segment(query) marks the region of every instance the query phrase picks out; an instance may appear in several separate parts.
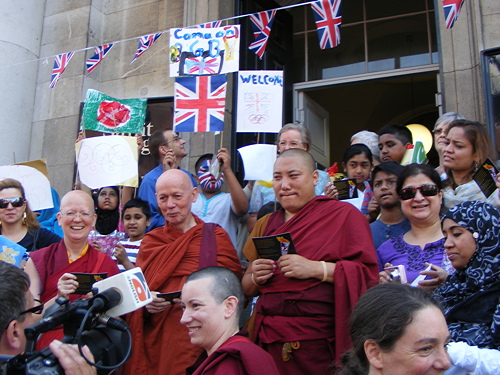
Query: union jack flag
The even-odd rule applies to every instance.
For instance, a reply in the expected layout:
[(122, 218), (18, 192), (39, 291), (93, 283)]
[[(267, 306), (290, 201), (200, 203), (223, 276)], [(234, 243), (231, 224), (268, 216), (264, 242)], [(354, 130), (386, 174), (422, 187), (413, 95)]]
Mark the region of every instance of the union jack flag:
[(254, 41), (249, 45), (249, 49), (253, 51), (262, 59), (263, 55), (265, 51), (271, 30), (272, 25), (274, 18), (276, 14), (276, 9), (272, 9), (274, 10), (260, 12), (250, 15), (250, 19), (252, 23), (252, 27), (254, 31)]
[(464, 2), (464, 0), (443, 0), (444, 18), (445, 16), (446, 29), (448, 29), (452, 28), (455, 22), (458, 18), (462, 7)]
[(336, 47), (340, 42), (340, 26), (342, 21), (341, 10), (341, 0), (321, 0), (310, 4), (313, 11), (320, 41), (320, 48), (323, 49)]
[(211, 75), (218, 74), (221, 69), (222, 59), (220, 55), (213, 57), (205, 54), (201, 56), (197, 56), (187, 57), (184, 62), (185, 66), (183, 69), (183, 74), (198, 75)]
[(73, 55), (74, 55), (74, 52), (69, 52), (67, 53), (60, 54), (56, 56), (55, 57), (51, 80), (49, 84), (49, 88), (54, 88), (56, 85), (61, 76)]
[(197, 28), (214, 28), (221, 27), (222, 23), (222, 21), (220, 20), (217, 21), (200, 24), (195, 26)]
[(131, 62), (132, 63), (137, 59), (162, 35), (162, 32), (159, 33), (146, 35), (141, 37), (139, 41), (137, 50), (133, 59)]
[(115, 44), (105, 44), (94, 48), (96, 49), (95, 50), (95, 54), (90, 58), (86, 60), (87, 72), (87, 74), (89, 74), (96, 68), (113, 46)]
[(197, 132), (222, 131), (224, 127), (224, 119), (226, 88), (226, 83), (227, 79), (225, 75), (219, 75), (215, 76), (182, 77), (176, 78), (175, 87), (175, 99), (174, 132)]

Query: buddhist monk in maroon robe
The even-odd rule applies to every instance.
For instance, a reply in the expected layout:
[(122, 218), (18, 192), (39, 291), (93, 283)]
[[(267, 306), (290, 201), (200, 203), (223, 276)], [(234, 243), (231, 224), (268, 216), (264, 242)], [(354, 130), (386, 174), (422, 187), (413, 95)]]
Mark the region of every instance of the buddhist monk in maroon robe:
[(260, 295), (257, 304), (253, 339), (273, 356), (281, 374), (324, 374), (332, 363), (336, 363), (343, 352), (350, 348), (348, 325), (349, 315), (357, 300), (377, 279), (377, 262), (368, 222), (354, 206), (323, 196), (316, 197), (314, 190), (318, 177), (312, 156), (303, 150), (291, 149), (280, 154), (274, 165), (273, 184), (275, 194), (283, 208), (259, 220), (250, 237), (255, 237), (291, 233), (297, 254), (282, 255), (277, 261), (259, 258), (251, 238), (247, 242), (243, 250), (250, 263), (243, 280), (244, 292), (250, 296)]
[[(32, 253), (25, 270), (30, 275), (31, 285), (30, 290), (34, 296), (39, 296), (40, 300), (45, 304), (45, 308), (53, 304), (57, 297), (65, 297), (72, 301), (83, 296), (74, 293), (78, 286), (74, 272), (91, 273), (105, 273), (108, 278), (119, 273), (116, 263), (108, 256), (98, 251), (88, 244), (88, 235), (95, 223), (96, 218), (93, 201), (88, 193), (81, 191), (71, 191), (62, 198), (59, 212), (56, 216), (65, 236), (60, 242), (39, 250)], [(37, 349), (42, 349), (46, 347), (55, 339), (60, 339), (64, 338), (63, 329), (59, 328), (43, 334), (37, 343)]]
[[(241, 277), (241, 268), (237, 254), (227, 233), (220, 227), (205, 223), (191, 213), (191, 204), (196, 200), (198, 192), (184, 172), (172, 169), (165, 172), (157, 179), (156, 194), (159, 208), (165, 218), (165, 226), (154, 229), (144, 237), (137, 257), (136, 266), (141, 267), (149, 287), (153, 294), (175, 292), (181, 290), (187, 277), (193, 272), (203, 267), (218, 265), (231, 269)], [(132, 356), (121, 373), (132, 375), (151, 374), (185, 374), (187, 367), (193, 364), (202, 351), (190, 343), (187, 328), (179, 323), (183, 309), (177, 304), (172, 304), (164, 299), (155, 297), (151, 304), (130, 314), (127, 318), (133, 339)]]
[(182, 290), (182, 304), (184, 311), (181, 321), (188, 329), (191, 343), (206, 350), (195, 364), (188, 369), (187, 373), (196, 375), (279, 375), (273, 359), (269, 354), (248, 339), (239, 329), (238, 323), (243, 309), (244, 299), (244, 294), (239, 278), (230, 270), (223, 267), (208, 267), (190, 274)]

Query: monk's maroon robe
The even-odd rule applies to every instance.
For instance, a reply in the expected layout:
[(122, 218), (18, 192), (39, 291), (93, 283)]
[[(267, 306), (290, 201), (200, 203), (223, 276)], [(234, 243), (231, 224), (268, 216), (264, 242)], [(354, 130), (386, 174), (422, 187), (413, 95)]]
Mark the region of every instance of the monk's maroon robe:
[[(259, 288), (261, 294), (256, 307), (257, 311), (254, 334), (255, 341), (271, 354), (276, 362), (280, 373), (288, 375), (310, 373), (325, 373), (329, 365), (339, 360), (341, 354), (351, 347), (349, 332), (349, 316), (358, 299), (369, 287), (374, 285), (378, 277), (377, 259), (368, 223), (365, 217), (352, 205), (319, 195), (312, 200), (285, 223), (283, 209), (261, 219), (250, 236), (257, 237), (290, 232), (298, 254), (310, 260), (332, 262), (336, 264), (333, 283), (323, 283), (317, 279), (298, 279), (285, 277), (278, 266), (270, 280)], [(299, 348), (292, 351), (292, 358), (287, 361), (282, 360), (282, 351), (284, 342), (299, 342)], [(250, 237), (245, 246), (244, 253), (250, 262), (258, 257)]]

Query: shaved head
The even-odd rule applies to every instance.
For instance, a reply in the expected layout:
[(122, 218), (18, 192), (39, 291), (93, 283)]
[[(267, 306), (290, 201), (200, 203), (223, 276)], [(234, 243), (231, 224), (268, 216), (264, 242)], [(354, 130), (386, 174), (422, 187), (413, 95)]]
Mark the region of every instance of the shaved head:
[(166, 221), (171, 226), (183, 232), (191, 227), (195, 221), (191, 211), (191, 205), (197, 199), (198, 193), (198, 189), (194, 187), (187, 173), (177, 169), (172, 169), (164, 172), (158, 179), (156, 185), (156, 196), (159, 208)]
[(192, 190), (193, 186), (192, 182), (188, 175), (184, 172), (178, 169), (172, 169), (164, 172), (158, 179), (156, 183), (156, 192), (162, 186), (166, 183), (170, 183), (174, 182), (180, 188), (184, 190)]
[(94, 213), (94, 202), (90, 196), (90, 195), (83, 191), (79, 190), (73, 190), (64, 195), (61, 200), (60, 209), (61, 212), (66, 210), (67, 207), (73, 202), (77, 200), (82, 203), (88, 206), (88, 212)]
[(277, 160), (277, 161), (282, 158), (294, 157), (298, 159), (301, 164), (303, 165), (311, 172), (315, 171), (315, 161), (314, 159), (310, 153), (304, 150), (296, 148), (292, 148), (294, 149), (289, 149), (285, 151), (278, 155)]

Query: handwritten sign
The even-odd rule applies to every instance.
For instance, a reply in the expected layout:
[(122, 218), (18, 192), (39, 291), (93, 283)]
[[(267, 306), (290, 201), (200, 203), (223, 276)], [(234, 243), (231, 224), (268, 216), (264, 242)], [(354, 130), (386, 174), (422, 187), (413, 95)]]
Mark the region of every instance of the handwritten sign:
[(240, 71), (238, 81), (237, 129), (237, 132), (257, 132), (278, 133), (282, 126), (283, 81), (283, 71)]
[(187, 28), (170, 29), (170, 77), (201, 75), (215, 75), (238, 71), (239, 65), (240, 25), (232, 25), (223, 27), (199, 29)]
[[(107, 136), (88, 138), (76, 144), (78, 170), (82, 183), (92, 189), (108, 186), (119, 185), (137, 187), (137, 146), (135, 137), (114, 136)], [(135, 180), (135, 184), (129, 184), (127, 180)]]
[(0, 167), (0, 180), (8, 178), (14, 179), (20, 182), (24, 189), (26, 194), (26, 200), (28, 201), (30, 208), (34, 211), (51, 208), (54, 207), (50, 185), (50, 182), (44, 174), (38, 170), (32, 167), (24, 165), (8, 165)]

